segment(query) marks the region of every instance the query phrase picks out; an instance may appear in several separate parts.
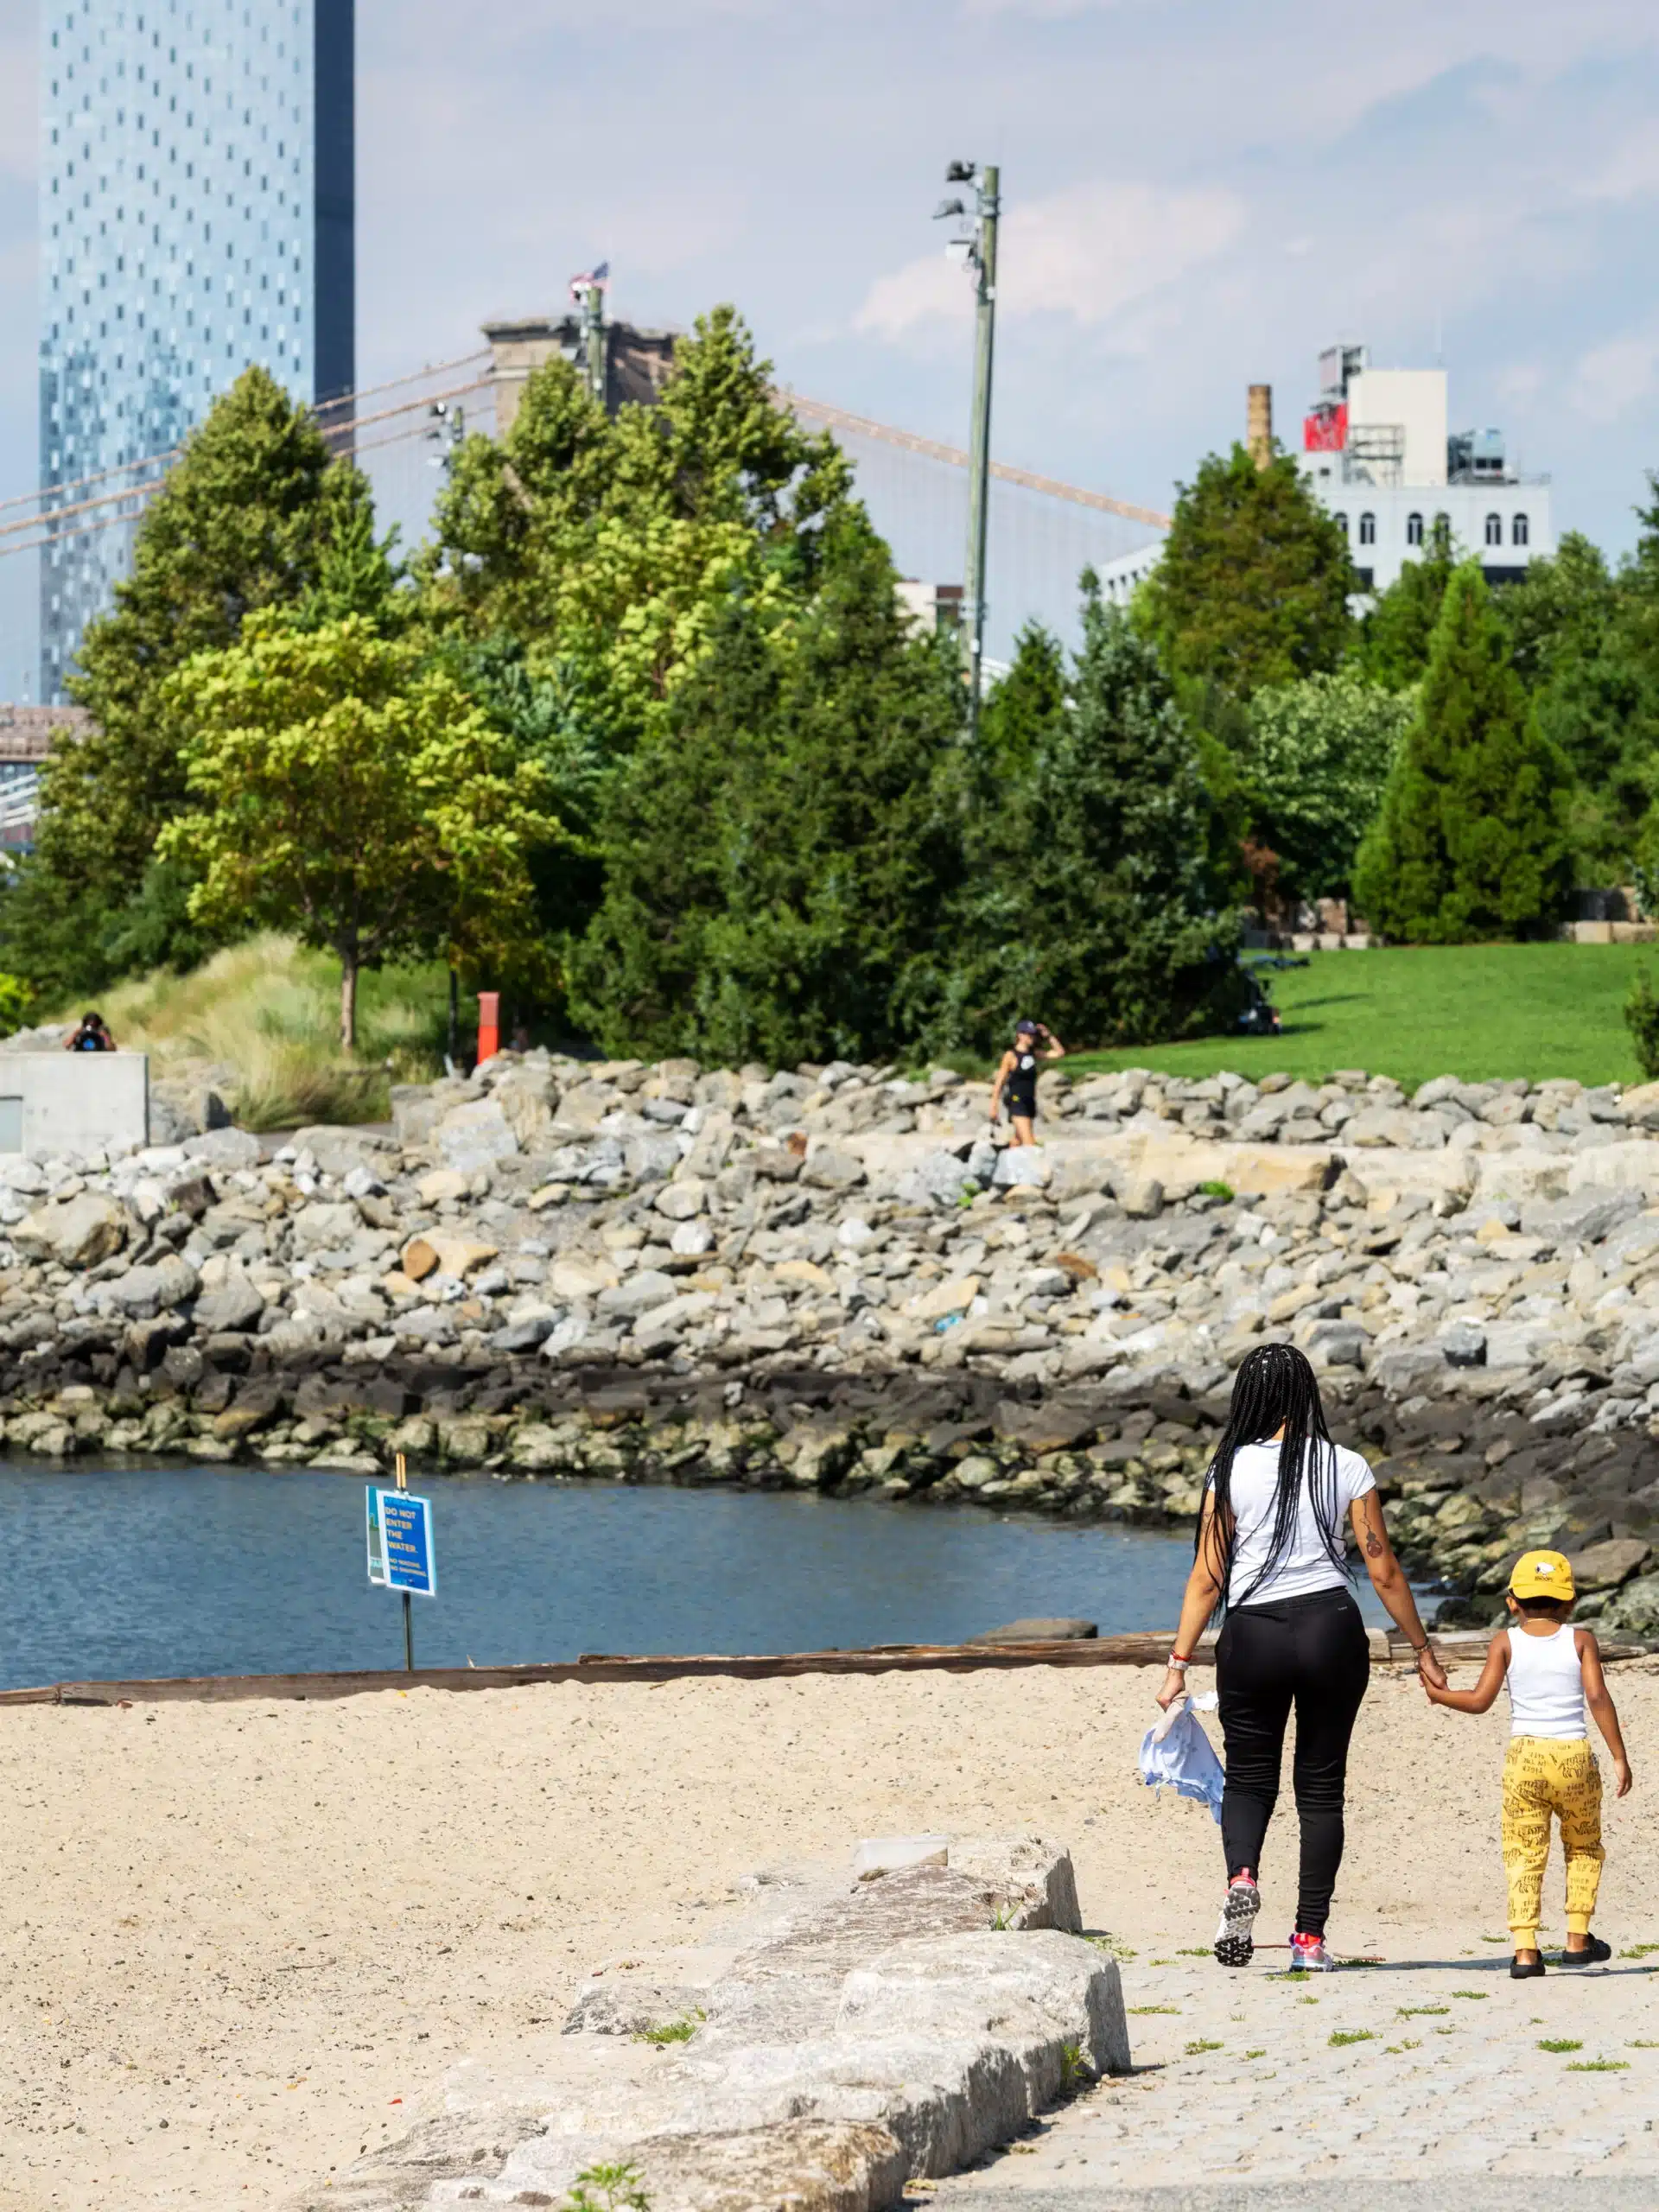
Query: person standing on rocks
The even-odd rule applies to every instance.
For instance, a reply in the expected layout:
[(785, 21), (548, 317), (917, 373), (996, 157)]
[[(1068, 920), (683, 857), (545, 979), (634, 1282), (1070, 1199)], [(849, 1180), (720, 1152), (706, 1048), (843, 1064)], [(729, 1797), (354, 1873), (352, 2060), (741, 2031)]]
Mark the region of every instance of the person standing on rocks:
[(1037, 1112), (1036, 1087), (1039, 1061), (1052, 1061), (1065, 1058), (1065, 1047), (1046, 1027), (1026, 1018), (1016, 1024), (1014, 1046), (1002, 1055), (993, 1085), (988, 1115), (994, 1128), (1005, 1097), (1015, 1147), (1035, 1146), (1034, 1124)]
[(1413, 1647), (1424, 1682), (1436, 1690), (1446, 1686), (1389, 1537), (1373, 1473), (1363, 1457), (1330, 1440), (1315, 1373), (1304, 1354), (1286, 1343), (1270, 1343), (1248, 1353), (1236, 1374), (1228, 1421), (1208, 1471), (1177, 1637), (1157, 1702), (1166, 1708), (1182, 1695), (1198, 1638), (1218, 1605), (1224, 1614), (1215, 1659), (1226, 1764), (1221, 1824), (1229, 1885), (1213, 1948), (1219, 1964), (1242, 1967), (1251, 1961), (1262, 1849), (1278, 1794), (1285, 1733), (1294, 1706), (1297, 1731), (1293, 1776), (1300, 1831), (1300, 1885), (1290, 1964), (1293, 1971), (1329, 1971), (1334, 1964), (1325, 1942), (1326, 1923), (1344, 1841), (1344, 1805), (1349, 1743), (1370, 1679), (1369, 1640), (1351, 1586), (1342, 1523), (1348, 1519), (1376, 1592)]

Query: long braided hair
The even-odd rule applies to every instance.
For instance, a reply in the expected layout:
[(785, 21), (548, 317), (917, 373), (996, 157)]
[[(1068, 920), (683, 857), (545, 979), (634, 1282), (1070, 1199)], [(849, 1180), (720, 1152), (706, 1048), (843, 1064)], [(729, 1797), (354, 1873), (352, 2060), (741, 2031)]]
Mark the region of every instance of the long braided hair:
[[(1235, 1377), (1227, 1424), (1209, 1467), (1206, 1487), (1213, 1492), (1212, 1542), (1216, 1548), (1224, 1608), (1236, 1541), (1236, 1520), (1230, 1497), (1234, 1456), (1240, 1446), (1268, 1441), (1282, 1428), (1270, 1541), (1265, 1562), (1251, 1583), (1232, 1603), (1243, 1605), (1273, 1576), (1294, 1539), (1300, 1498), (1305, 1488), (1325, 1549), (1346, 1580), (1350, 1573), (1340, 1525), (1336, 1477), (1336, 1448), (1328, 1433), (1317, 1378), (1305, 1355), (1287, 1343), (1275, 1342), (1254, 1349), (1243, 1359)], [(1202, 1499), (1194, 1538), (1195, 1557), (1204, 1529)]]

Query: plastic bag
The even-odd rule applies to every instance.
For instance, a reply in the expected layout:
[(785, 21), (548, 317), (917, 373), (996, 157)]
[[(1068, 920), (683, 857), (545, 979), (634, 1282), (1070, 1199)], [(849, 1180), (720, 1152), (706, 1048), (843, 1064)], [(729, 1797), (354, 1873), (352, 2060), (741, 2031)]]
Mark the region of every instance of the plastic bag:
[[(1142, 1783), (1156, 1789), (1168, 1785), (1183, 1796), (1208, 1804), (1219, 1824), (1225, 1771), (1196, 1713), (1194, 1700), (1184, 1695), (1167, 1708), (1160, 1720), (1147, 1731), (1141, 1749), (1139, 1769)], [(1212, 1696), (1202, 1700), (1207, 1707), (1216, 1703)]]

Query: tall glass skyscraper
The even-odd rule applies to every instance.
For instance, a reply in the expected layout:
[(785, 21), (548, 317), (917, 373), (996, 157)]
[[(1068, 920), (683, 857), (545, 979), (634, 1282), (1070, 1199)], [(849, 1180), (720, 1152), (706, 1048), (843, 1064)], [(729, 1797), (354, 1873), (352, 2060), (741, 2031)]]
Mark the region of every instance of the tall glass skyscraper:
[(354, 385), (354, 0), (44, 0), (42, 29), (41, 480), (62, 524), (41, 557), (41, 699), (59, 700), (85, 624), (103, 607), (130, 555), (132, 524), (109, 497), (138, 480), (108, 474), (171, 450), (247, 365), (262, 364), (298, 397), (321, 403)]

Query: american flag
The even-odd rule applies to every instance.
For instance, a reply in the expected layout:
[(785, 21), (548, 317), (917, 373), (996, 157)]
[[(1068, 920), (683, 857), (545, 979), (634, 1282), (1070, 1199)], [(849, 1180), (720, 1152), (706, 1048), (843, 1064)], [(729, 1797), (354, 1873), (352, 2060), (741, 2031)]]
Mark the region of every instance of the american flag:
[(585, 292), (594, 286), (603, 287), (608, 281), (609, 265), (607, 261), (597, 264), (592, 270), (575, 276), (569, 281), (572, 299), (580, 302)]

